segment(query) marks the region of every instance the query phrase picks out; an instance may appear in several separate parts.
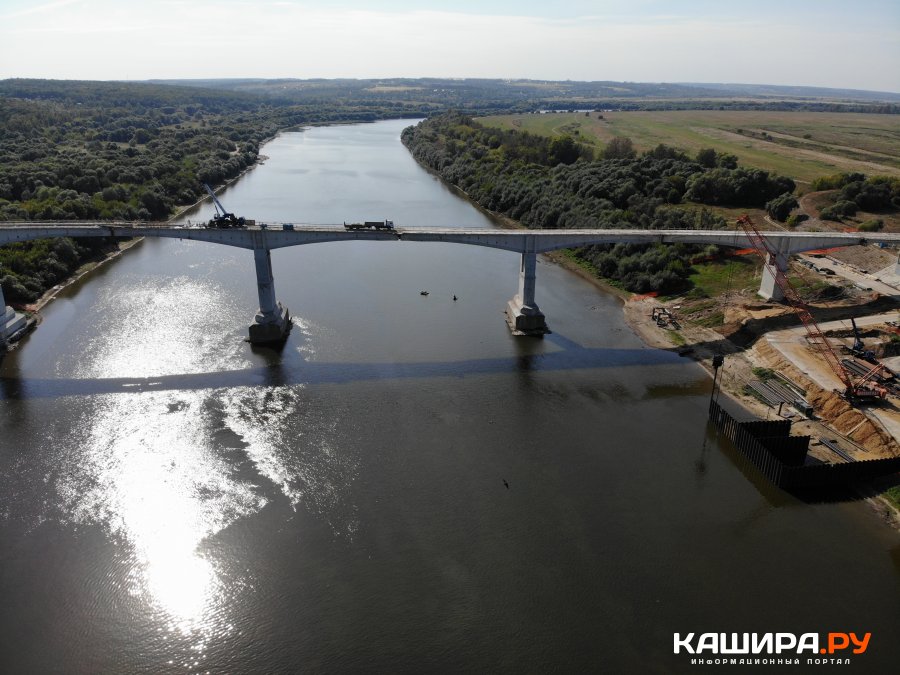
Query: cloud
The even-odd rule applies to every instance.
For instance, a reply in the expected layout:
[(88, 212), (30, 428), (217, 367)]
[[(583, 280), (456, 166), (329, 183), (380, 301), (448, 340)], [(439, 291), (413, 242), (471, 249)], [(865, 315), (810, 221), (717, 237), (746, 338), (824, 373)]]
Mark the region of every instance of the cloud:
[(55, 0), (55, 1), (32, 7), (27, 7), (23, 9), (15, 10), (4, 14), (0, 14), (0, 18), (7, 20), (25, 16), (50, 12), (66, 6), (83, 2), (85, 0)]

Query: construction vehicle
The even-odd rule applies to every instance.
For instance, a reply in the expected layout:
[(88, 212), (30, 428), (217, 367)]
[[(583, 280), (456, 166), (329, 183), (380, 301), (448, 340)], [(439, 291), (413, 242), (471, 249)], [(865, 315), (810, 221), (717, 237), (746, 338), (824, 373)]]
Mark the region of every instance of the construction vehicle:
[(384, 230), (394, 230), (394, 223), (390, 220), (385, 220), (383, 221), (367, 221), (360, 223), (349, 223), (344, 222), (344, 227), (348, 230), (361, 230), (365, 229)]
[(212, 199), (217, 213), (213, 217), (205, 226), (209, 228), (243, 228), (247, 226), (247, 222), (245, 218), (241, 217), (236, 217), (233, 213), (227, 212), (213, 191), (208, 184), (204, 183), (204, 187)]
[(850, 321), (852, 326), (854, 337), (853, 347), (849, 350), (852, 355), (874, 364), (877, 364), (874, 351), (866, 349), (864, 343), (860, 337), (859, 332), (854, 319), (851, 317)]
[(655, 321), (659, 327), (665, 327), (674, 318), (670, 313), (668, 309), (664, 307), (653, 307), (651, 314), (651, 320)]
[(820, 328), (794, 286), (777, 264), (777, 251), (760, 232), (755, 226), (749, 216), (745, 214), (737, 218), (737, 224), (744, 230), (750, 244), (762, 259), (765, 267), (783, 293), (785, 301), (795, 310), (806, 331), (808, 344), (821, 355), (844, 386), (844, 390), (838, 392), (852, 404), (871, 402), (886, 398), (887, 390), (872, 381), (884, 367), (877, 365), (863, 376), (857, 376), (844, 366), (828, 339)]

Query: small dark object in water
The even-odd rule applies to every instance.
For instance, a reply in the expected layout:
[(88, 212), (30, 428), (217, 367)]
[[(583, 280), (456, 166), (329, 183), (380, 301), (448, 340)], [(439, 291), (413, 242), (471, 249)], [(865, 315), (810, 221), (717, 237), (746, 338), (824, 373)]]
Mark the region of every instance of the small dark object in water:
[(424, 290), (422, 291), (420, 291), (420, 295), (424, 296), (428, 296), (429, 294), (429, 292)]
[(453, 301), (457, 301), (457, 299), (458, 299), (456, 295), (454, 293), (453, 297)]
[(503, 481), (503, 483), (508, 490), (510, 488), (509, 484), (506, 479), (502, 479)]

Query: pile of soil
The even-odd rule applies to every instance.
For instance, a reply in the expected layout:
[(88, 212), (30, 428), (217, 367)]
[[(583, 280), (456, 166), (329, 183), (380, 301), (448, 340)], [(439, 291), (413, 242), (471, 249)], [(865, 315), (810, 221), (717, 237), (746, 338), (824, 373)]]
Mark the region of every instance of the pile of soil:
[(759, 361), (768, 367), (777, 370), (806, 390), (806, 398), (814, 407), (818, 416), (825, 422), (841, 434), (846, 436), (865, 449), (869, 454), (869, 459), (884, 457), (900, 456), (900, 447), (895, 440), (861, 412), (853, 407), (836, 393), (823, 389), (806, 377), (764, 339), (758, 341), (753, 350)]

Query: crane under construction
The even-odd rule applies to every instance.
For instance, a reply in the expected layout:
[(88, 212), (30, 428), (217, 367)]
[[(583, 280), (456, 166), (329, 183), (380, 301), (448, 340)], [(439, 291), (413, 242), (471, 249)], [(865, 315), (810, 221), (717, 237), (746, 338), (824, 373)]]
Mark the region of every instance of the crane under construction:
[(886, 397), (887, 390), (871, 381), (884, 369), (881, 365), (876, 365), (862, 376), (858, 376), (848, 370), (841, 361), (828, 339), (820, 328), (796, 289), (777, 264), (777, 252), (763, 235), (755, 226), (748, 215), (741, 215), (736, 222), (745, 232), (751, 245), (762, 259), (765, 267), (772, 276), (784, 295), (784, 299), (797, 313), (806, 331), (808, 344), (824, 358), (834, 373), (844, 385), (844, 390), (840, 393), (851, 403), (875, 402)]
[(213, 191), (208, 184), (204, 183), (204, 187), (212, 199), (217, 213), (208, 222), (206, 227), (211, 228), (241, 228), (246, 227), (247, 221), (242, 217), (236, 217), (233, 213), (227, 212)]

